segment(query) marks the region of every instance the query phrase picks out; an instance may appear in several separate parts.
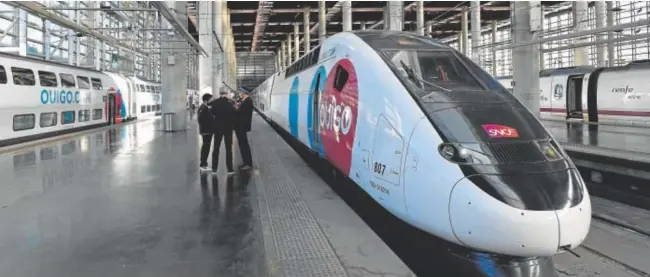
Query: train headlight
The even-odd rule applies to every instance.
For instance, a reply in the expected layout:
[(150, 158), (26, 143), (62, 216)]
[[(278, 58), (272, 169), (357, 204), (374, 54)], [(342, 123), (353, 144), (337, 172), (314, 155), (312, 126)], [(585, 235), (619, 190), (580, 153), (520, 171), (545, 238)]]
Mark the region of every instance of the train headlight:
[(564, 156), (558, 146), (551, 140), (547, 140), (543, 141), (537, 141), (537, 143), (536, 143), (539, 148), (541, 152), (549, 161), (559, 160), (565, 157)]
[(490, 157), (480, 151), (480, 149), (472, 149), (471, 145), (455, 144), (450, 143), (446, 143), (439, 146), (439, 151), (442, 156), (449, 161), (454, 163), (465, 164), (490, 164), (491, 162)]

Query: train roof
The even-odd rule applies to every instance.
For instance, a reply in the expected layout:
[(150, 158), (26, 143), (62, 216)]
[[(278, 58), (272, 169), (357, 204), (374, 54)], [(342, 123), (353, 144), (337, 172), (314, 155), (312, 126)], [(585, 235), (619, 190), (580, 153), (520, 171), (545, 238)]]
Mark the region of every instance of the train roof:
[(359, 37), (372, 47), (376, 49), (396, 48), (403, 49), (413, 49), (442, 50), (450, 50), (452, 48), (440, 42), (429, 37), (423, 36), (411, 32), (384, 30), (359, 30), (351, 32)]
[(2, 52), (0, 52), (0, 57), (19, 60), (32, 62), (46, 64), (54, 66), (58, 66), (72, 69), (89, 71), (102, 74), (104, 72), (100, 71), (94, 69), (83, 67), (72, 65), (56, 62), (38, 58), (27, 56), (23, 56)]
[(641, 60), (639, 61), (631, 62), (627, 64), (622, 66), (610, 67), (604, 67), (601, 72), (616, 72), (634, 70), (649, 70), (650, 68), (650, 63), (646, 60)]
[(575, 66), (573, 67), (557, 68), (551, 69), (547, 69), (540, 71), (540, 77), (544, 77), (560, 75), (582, 74), (590, 73), (596, 69), (595, 67), (591, 66)]

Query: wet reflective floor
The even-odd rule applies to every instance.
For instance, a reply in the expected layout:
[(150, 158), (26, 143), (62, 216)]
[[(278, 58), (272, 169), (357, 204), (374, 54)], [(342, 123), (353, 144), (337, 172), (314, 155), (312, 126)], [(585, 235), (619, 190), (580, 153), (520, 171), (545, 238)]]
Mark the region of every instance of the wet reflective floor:
[(251, 178), (243, 173), (227, 179), (223, 168), (219, 174), (201, 176), (198, 171), (198, 159), (199, 139), (194, 126), (186, 132), (167, 134), (159, 131), (156, 123), (152, 121), (121, 126), (117, 128), (0, 156), (0, 276), (258, 276), (265, 275), (262, 239), (258, 217), (254, 216), (255, 186)]
[(543, 121), (542, 123), (557, 140), (561, 142), (587, 145), (591, 146), (650, 154), (650, 128), (606, 125), (589, 125), (581, 123), (569, 123), (554, 121)]

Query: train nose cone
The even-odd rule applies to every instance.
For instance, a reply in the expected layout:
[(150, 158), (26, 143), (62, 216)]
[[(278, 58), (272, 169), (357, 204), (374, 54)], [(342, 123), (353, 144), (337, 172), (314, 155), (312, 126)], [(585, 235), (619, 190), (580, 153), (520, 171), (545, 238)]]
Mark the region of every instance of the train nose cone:
[[(575, 247), (583, 241), (589, 229), (591, 212), (590, 202), (579, 175), (574, 169), (545, 174), (549, 176), (529, 175), (529, 180), (516, 178), (520, 180), (521, 184), (513, 184), (513, 180), (504, 176), (480, 174), (461, 179), (454, 187), (451, 194), (449, 206), (449, 214), (452, 228), (456, 237), (467, 246), (481, 250), (516, 256), (550, 256), (559, 252), (561, 247)], [(579, 188), (580, 200), (577, 204), (576, 197), (571, 197), (575, 192), (567, 191), (560, 197), (558, 192), (551, 196), (548, 183), (545, 190), (535, 186), (544, 185), (530, 180), (547, 178), (546, 184), (554, 175), (570, 176), (563, 181), (569, 182), (563, 187), (570, 188)], [(487, 183), (491, 189), (486, 189)], [(565, 198), (564, 202), (558, 199)]]

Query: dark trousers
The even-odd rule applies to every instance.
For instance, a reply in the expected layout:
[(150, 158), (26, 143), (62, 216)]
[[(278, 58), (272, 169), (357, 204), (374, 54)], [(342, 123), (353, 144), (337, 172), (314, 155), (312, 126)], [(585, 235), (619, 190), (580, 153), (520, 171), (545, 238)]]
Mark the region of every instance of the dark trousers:
[(208, 165), (207, 160), (210, 150), (212, 144), (212, 140), (213, 134), (209, 133), (210, 134), (202, 134), (202, 144), (200, 154), (200, 167), (204, 167)]
[(226, 165), (229, 172), (233, 171), (233, 164), (232, 141), (232, 130), (217, 130), (214, 135), (214, 143), (212, 157), (212, 168), (215, 172), (218, 168), (219, 158), (219, 154), (222, 138), (224, 141), (224, 145), (226, 152)]
[(247, 135), (247, 131), (241, 131), (237, 130), (236, 133), (237, 138), (240, 151), (244, 165), (252, 166), (252, 160), (251, 151), (248, 140)]

